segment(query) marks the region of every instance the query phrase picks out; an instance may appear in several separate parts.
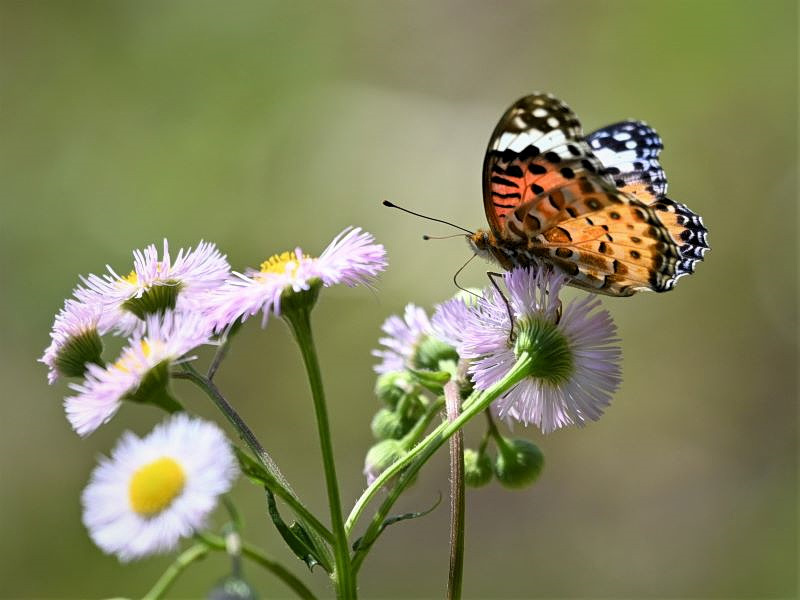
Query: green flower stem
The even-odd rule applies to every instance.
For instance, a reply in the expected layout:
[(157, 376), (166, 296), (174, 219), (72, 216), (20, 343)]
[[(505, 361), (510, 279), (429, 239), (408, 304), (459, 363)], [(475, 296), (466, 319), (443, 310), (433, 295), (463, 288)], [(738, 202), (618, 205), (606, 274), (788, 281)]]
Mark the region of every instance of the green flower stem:
[[(412, 449), (401, 459), (381, 473), (356, 502), (346, 522), (346, 532), (350, 533), (368, 503), (388, 481), (402, 472), (401, 476), (384, 501), (368, 527), (362, 539), (362, 545), (369, 546), (380, 529), (383, 521), (394, 503), (422, 466), (450, 437), (476, 415), (483, 411), (498, 397), (507, 391), (529, 374), (532, 358), (528, 352), (521, 351), (515, 364), (503, 378), (488, 389), (474, 394), (464, 403), (461, 414), (452, 421), (445, 421), (431, 432), (425, 439)], [(353, 567), (356, 572), (366, 555), (360, 554), (353, 559)]]
[[(308, 600), (316, 600), (316, 598), (309, 588), (293, 574), (282, 565), (273, 559), (265, 555), (263, 551), (249, 543), (243, 541), (241, 550), (242, 555), (269, 571), (281, 580), (301, 598)], [(204, 533), (201, 537), (204, 546), (211, 549), (222, 551), (227, 551), (226, 544), (224, 538), (208, 533)]]
[(216, 373), (227, 354), (230, 347), (230, 337), (226, 336), (217, 348), (217, 349), (207, 372), (206, 377), (209, 381), (212, 381)]
[[(447, 596), (448, 600), (459, 600), (461, 595), (463, 576), (463, 568), (465, 533), (465, 494), (463, 430), (459, 429), (449, 440), (450, 450), (450, 490), (451, 494), (450, 513), (450, 557)], [(451, 422), (457, 418), (460, 410), (460, 396), (458, 386), (452, 379), (444, 388), (446, 403), (447, 420)]]
[(444, 397), (438, 397), (426, 407), (426, 412), (415, 424), (412, 429), (400, 440), (404, 448), (410, 447), (420, 439), (431, 422), (439, 411), (444, 405), (445, 402)]
[(215, 384), (199, 373), (188, 363), (182, 363), (184, 373), (174, 373), (173, 377), (190, 380), (197, 385), (208, 395), (237, 431), (242, 439), (265, 468), (267, 472), (272, 478), (269, 487), (272, 492), (286, 503), (304, 523), (311, 527), (318, 535), (331, 544), (334, 542), (333, 535), (300, 501), (275, 463), (260, 443), (254, 434), (233, 407), (227, 401), (218, 389)]
[(181, 573), (193, 563), (205, 557), (209, 552), (209, 547), (203, 542), (195, 544), (179, 555), (163, 574), (147, 594), (144, 595), (142, 600), (157, 600), (163, 597)]
[(290, 328), (300, 349), (306, 369), (314, 404), (324, 468), (334, 541), (335, 569), (333, 576), (339, 598), (353, 599), (357, 597), (357, 590), (351, 565), (349, 549), (344, 523), (337, 477), (329, 422), (320, 369), (316, 353), (310, 322), (310, 305), (297, 305), (291, 310), (285, 310), (283, 316)]

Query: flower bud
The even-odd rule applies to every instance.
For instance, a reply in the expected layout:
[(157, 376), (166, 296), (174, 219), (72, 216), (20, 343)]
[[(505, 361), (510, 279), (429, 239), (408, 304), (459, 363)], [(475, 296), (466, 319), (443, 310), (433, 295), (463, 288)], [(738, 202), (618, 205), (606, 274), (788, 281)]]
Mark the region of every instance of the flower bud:
[(377, 443), (368, 452), (365, 459), (364, 474), (367, 479), (368, 485), (372, 483), (383, 471), (405, 455), (406, 451), (402, 444), (398, 440), (388, 439)]
[(544, 461), (543, 455), (536, 445), (526, 440), (520, 439), (507, 440), (501, 437), (498, 441), (499, 453), (496, 460), (494, 470), (498, 480), (504, 486), (510, 488), (523, 488), (534, 482), (538, 477), (543, 467)]
[(404, 372), (389, 372), (379, 376), (376, 382), (375, 391), (377, 397), (391, 408), (395, 408), (401, 399), (414, 391), (414, 386), (410, 375)]
[(377, 440), (392, 439), (399, 439), (409, 431), (414, 424), (413, 420), (406, 418), (395, 412), (387, 408), (383, 408), (376, 413), (371, 422), (371, 429), (374, 436)]
[(417, 346), (411, 362), (415, 368), (437, 371), (442, 369), (442, 362), (457, 363), (459, 358), (455, 349), (451, 346), (432, 336), (426, 336)]
[(484, 452), (480, 453), (471, 449), (464, 449), (464, 470), (465, 484), (471, 487), (482, 487), (490, 482), (493, 474), (493, 468), (491, 458)]
[(208, 600), (256, 600), (258, 596), (250, 585), (243, 579), (239, 576), (231, 575), (220, 581), (209, 593)]

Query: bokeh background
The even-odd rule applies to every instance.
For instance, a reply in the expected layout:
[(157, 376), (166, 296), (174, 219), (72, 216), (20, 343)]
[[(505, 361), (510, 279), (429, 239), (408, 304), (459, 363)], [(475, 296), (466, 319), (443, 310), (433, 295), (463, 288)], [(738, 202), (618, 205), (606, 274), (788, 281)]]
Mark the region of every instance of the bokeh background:
[[(123, 429), (146, 433), (160, 417), (154, 410), (130, 406), (86, 441), (71, 433), (60, 406), (66, 385), (47, 386), (41, 356), (53, 315), (83, 273), (130, 269), (132, 250), (167, 237), (174, 248), (214, 240), (240, 269), (297, 244), (315, 254), (345, 225), (360, 224), (387, 246), (391, 265), (376, 290), (336, 288), (325, 292), (314, 317), (330, 404), (344, 502), (348, 508), (363, 489), (362, 460), (371, 442), (368, 425), (375, 409), (371, 355), (383, 320), (411, 301), (427, 307), (453, 294), (452, 275), (470, 254), (462, 240), (421, 242), (421, 233), (446, 234), (451, 230), (380, 207), (384, 198), (471, 228), (484, 225), (479, 174), (485, 145), (498, 117), (514, 99), (537, 89), (565, 98), (590, 130), (623, 118), (645, 118), (665, 139), (663, 158), (672, 197), (687, 203), (707, 220), (712, 248), (705, 262), (671, 294), (607, 300), (624, 340), (624, 384), (601, 422), (544, 437), (535, 430), (516, 430), (542, 446), (548, 463), (538, 485), (518, 493), (492, 486), (468, 493), (466, 598), (791, 598), (797, 594), (797, 4), (793, 1), (313, 2), (2, 2), (0, 6), (0, 379), (0, 597), (75, 598), (142, 595), (172, 559), (155, 557), (126, 567), (94, 548), (81, 525), (79, 495), (99, 454), (108, 452)], [(219, 383), (252, 424), (308, 504), (326, 514), (311, 404), (296, 350), (279, 320), (261, 332), (253, 321), (243, 330), (220, 374)], [(447, 511), (443, 505), (429, 517), (390, 528), (363, 567), (362, 597), (441, 598), (447, 567)], [(304, 567), (287, 554), (266, 517), (260, 491), (242, 479), (234, 494), (247, 519), (247, 535), (305, 578)], [(398, 511), (426, 508), (448, 487), (444, 454), (427, 469)], [(226, 559), (216, 556), (181, 579), (170, 596), (199, 597), (226, 572)], [(248, 565), (246, 573), (265, 598), (289, 595), (282, 584)], [(205, 398), (179, 383), (178, 393), (199, 415), (214, 416)], [(483, 285), (485, 266), (473, 261), (462, 277), (463, 284)], [(324, 576), (316, 572), (309, 580), (322, 597), (331, 594)]]

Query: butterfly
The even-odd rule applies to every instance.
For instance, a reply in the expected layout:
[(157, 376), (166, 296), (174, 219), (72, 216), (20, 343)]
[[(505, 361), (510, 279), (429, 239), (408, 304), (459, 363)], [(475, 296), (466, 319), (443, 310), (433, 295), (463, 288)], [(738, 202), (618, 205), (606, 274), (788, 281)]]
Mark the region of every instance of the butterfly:
[(483, 197), (489, 230), (478, 230), (467, 237), (474, 252), (496, 262), (506, 270), (522, 266), (551, 267), (568, 275), (571, 285), (597, 293), (625, 297), (644, 290), (663, 292), (672, 289), (679, 278), (692, 272), (708, 250), (707, 231), (701, 218), (687, 207), (666, 197), (667, 179), (657, 159), (664, 145), (656, 132), (642, 121), (622, 121), (584, 136), (578, 118), (566, 104), (549, 94), (536, 93), (519, 99), (503, 114), (490, 139), (483, 166)]

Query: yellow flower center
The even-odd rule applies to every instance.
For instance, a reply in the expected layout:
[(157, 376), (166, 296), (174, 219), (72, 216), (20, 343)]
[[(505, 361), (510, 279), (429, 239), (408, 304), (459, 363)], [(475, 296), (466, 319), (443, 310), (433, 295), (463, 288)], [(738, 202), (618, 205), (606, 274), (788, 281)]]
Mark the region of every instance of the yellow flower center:
[(122, 280), (130, 284), (135, 286), (138, 285), (138, 277), (134, 269), (127, 276), (122, 278)]
[[(285, 274), (294, 275), (299, 265), (295, 252), (282, 252), (284, 253), (274, 255), (265, 261), (260, 266), (260, 273)], [(303, 254), (303, 258), (311, 258), (308, 256)]]
[(184, 470), (174, 459), (167, 457), (162, 457), (140, 468), (134, 473), (129, 486), (129, 498), (132, 509), (139, 515), (145, 517), (151, 517), (163, 511), (180, 494), (184, 487), (186, 478)]
[[(125, 372), (131, 372), (142, 365), (138, 354), (128, 349), (114, 364), (114, 367)], [(154, 345), (153, 343), (146, 339), (140, 339), (140, 346), (144, 357), (148, 357), (152, 354)], [(157, 342), (158, 346), (163, 346), (163, 343)]]

